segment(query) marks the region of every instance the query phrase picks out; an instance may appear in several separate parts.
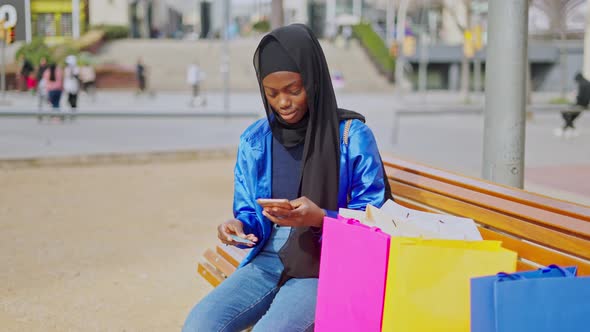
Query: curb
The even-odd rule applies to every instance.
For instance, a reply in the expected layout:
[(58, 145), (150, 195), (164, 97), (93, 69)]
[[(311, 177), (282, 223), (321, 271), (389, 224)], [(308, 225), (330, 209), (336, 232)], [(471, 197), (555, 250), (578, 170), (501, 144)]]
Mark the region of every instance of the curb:
[(221, 148), (217, 149), (189, 150), (131, 153), (112, 153), (102, 154), (80, 155), (57, 157), (47, 157), (12, 159), (0, 159), (0, 169), (38, 168), (65, 167), (93, 166), (108, 165), (127, 165), (157, 163), (204, 160), (213, 160), (235, 158), (237, 152), (237, 148)]

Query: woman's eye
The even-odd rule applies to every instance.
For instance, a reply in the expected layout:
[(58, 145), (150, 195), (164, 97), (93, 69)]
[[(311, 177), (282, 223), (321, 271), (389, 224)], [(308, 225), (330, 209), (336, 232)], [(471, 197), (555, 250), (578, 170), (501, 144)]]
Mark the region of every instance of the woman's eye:
[(299, 89), (295, 91), (294, 91), (289, 92), (293, 95), (299, 95), (302, 91), (302, 89)]

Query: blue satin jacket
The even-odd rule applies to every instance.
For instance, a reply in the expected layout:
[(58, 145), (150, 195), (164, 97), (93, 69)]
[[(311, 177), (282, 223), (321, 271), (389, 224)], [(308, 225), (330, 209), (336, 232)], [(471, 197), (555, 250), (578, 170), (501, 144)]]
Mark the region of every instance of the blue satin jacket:
[[(262, 215), (262, 209), (256, 202), (257, 198), (271, 198), (272, 146), (272, 134), (268, 122), (265, 118), (257, 121), (246, 129), (240, 138), (236, 165), (234, 170), (235, 180), (233, 211), (234, 217), (243, 223), (245, 234), (253, 234), (259, 239), (258, 243), (239, 266), (244, 266), (252, 260), (264, 246), (271, 233), (271, 222)], [(374, 136), (369, 127), (359, 120), (352, 120), (349, 132), (348, 145), (342, 139), (345, 125), (345, 121), (341, 121), (340, 126), (341, 147), (338, 207), (359, 210), (364, 210), (368, 203), (378, 207), (382, 206), (385, 189), (382, 163)]]

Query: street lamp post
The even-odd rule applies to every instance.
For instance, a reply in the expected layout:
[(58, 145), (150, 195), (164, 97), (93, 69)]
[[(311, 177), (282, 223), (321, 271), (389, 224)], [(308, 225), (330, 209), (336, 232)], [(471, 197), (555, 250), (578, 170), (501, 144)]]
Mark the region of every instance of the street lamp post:
[(224, 103), (224, 110), (227, 115), (229, 115), (230, 109), (230, 90), (229, 86), (230, 74), (230, 56), (229, 43), (230, 7), (230, 0), (224, 0), (224, 9), (223, 19), (224, 25), (224, 34), (222, 62), (223, 85)]
[(80, 36), (80, 0), (72, 0), (72, 37), (77, 40)]
[(486, 93), (484, 127), (483, 177), (488, 180), (523, 189), (524, 181), (525, 112), (526, 86), (525, 81), (527, 61), (527, 42), (528, 0), (495, 0), (489, 2), (489, 20), (486, 75)]

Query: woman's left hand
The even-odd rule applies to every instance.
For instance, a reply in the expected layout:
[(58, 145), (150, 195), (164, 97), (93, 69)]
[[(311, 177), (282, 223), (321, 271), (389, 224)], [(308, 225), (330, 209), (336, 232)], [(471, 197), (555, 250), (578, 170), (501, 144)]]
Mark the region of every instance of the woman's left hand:
[(294, 208), (293, 210), (289, 210), (278, 207), (265, 207), (263, 210), (263, 215), (274, 223), (275, 223), (281, 226), (298, 227), (321, 227), (322, 225), (325, 214), (324, 210), (319, 207), (307, 197), (303, 196), (289, 202)]

